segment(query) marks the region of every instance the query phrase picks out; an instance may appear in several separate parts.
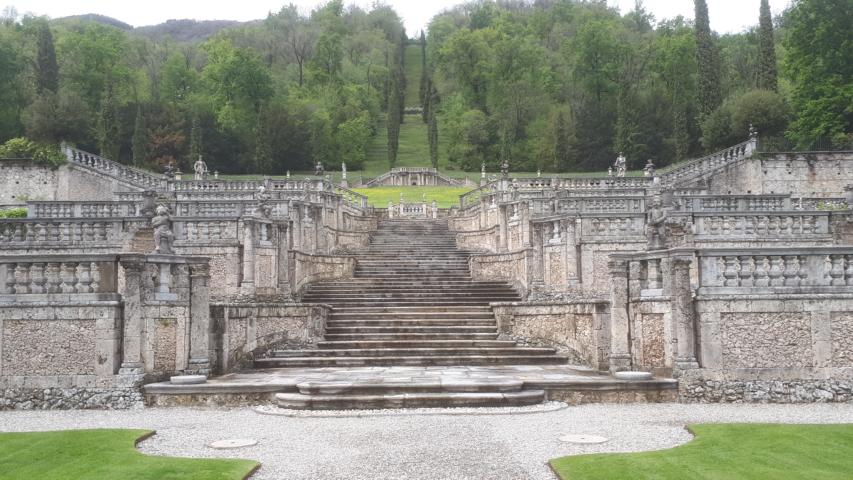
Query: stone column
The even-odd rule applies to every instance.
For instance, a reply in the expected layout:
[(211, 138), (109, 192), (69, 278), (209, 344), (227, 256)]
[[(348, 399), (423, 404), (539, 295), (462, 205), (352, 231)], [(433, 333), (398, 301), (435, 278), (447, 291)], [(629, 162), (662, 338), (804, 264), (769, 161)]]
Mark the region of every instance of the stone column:
[(543, 223), (534, 223), (532, 231), (533, 241), (531, 273), (532, 281), (533, 285), (538, 285), (540, 286), (545, 284), (545, 272), (546, 266), (544, 251), (544, 246), (548, 240), (547, 224)]
[(571, 218), (560, 221), (564, 239), (565, 251), (565, 261), (566, 281), (567, 285), (575, 285), (580, 284), (578, 262), (578, 251), (576, 241), (576, 226), (575, 219)]
[(677, 348), (674, 371), (699, 368), (696, 351), (696, 343), (695, 318), (690, 281), (690, 270), (692, 258), (688, 256), (678, 256), (670, 259), (672, 281), (671, 308), (674, 323), (676, 327), (676, 338)]
[(122, 358), (119, 375), (124, 377), (128, 385), (141, 383), (144, 372), (144, 363), (142, 355), (144, 336), (143, 332), (142, 275), (145, 263), (142, 255), (121, 256), (120, 261), (125, 273), (125, 291), (123, 295), (123, 307)]
[(507, 205), (499, 205), (498, 217), (499, 227), (499, 239), (498, 252), (506, 252), (508, 247), (507, 209)]
[(611, 314), (610, 323), (611, 341), (609, 359), (610, 373), (631, 369), (630, 338), (630, 333), (628, 309), (628, 262), (621, 259), (611, 259), (608, 264), (610, 277), (610, 290)]
[(248, 218), (244, 218), (243, 223), (243, 278), (240, 286), (241, 294), (248, 295), (254, 295), (255, 291), (255, 277), (254, 259), (255, 255), (254, 240), (254, 230), (256, 223), (253, 219)]
[(278, 278), (278, 289), (280, 294), (290, 294), (288, 267), (288, 251), (292, 242), (292, 228), (288, 221), (277, 226), (279, 230), (277, 254), (278, 266), (277, 272)]
[(209, 285), (210, 272), (208, 259), (204, 259), (199, 263), (190, 263), (190, 345), (189, 352), (188, 373), (204, 375), (208, 375), (211, 370), (210, 352), (211, 348), (210, 302)]

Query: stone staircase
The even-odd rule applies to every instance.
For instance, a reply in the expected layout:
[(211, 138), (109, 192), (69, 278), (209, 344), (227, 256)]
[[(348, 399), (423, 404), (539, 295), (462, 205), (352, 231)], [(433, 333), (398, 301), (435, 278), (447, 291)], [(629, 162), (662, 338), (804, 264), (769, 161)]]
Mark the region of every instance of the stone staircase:
[[(467, 253), (456, 248), (454, 233), (449, 231), (445, 220), (383, 220), (373, 236), (369, 249), (358, 254), (354, 278), (317, 283), (310, 286), (302, 301), (328, 304), (333, 307), (324, 338), (316, 350), (281, 350), (255, 360), (255, 368), (296, 367), (369, 367), (394, 366), (435, 367), (565, 364), (567, 360), (552, 349), (522, 347), (511, 341), (498, 340), (497, 324), (488, 302), (520, 300), (519, 295), (505, 282), (473, 281), (470, 276)], [(309, 382), (297, 385), (299, 392), (277, 394), (278, 405), (289, 408), (331, 409), (449, 406), (480, 406), (521, 405), (542, 402), (543, 390), (522, 390), (522, 383), (504, 378), (451, 381), (418, 380), (415, 372), (411, 377), (367, 383), (357, 381)]]

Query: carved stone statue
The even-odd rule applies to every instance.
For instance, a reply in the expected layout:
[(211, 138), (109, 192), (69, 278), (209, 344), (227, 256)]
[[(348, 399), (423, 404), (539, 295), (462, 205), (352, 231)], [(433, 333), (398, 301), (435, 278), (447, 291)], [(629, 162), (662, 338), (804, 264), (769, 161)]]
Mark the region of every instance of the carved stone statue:
[(345, 180), (347, 179), (347, 174), (346, 163), (344, 162), (343, 161), (341, 165), (342, 171), (341, 169), (342, 175), (342, 179)]
[(624, 155), (620, 151), (620, 153), (616, 160), (614, 165), (616, 172), (616, 176), (620, 177), (624, 177), (626, 173), (626, 159)]
[(261, 216), (265, 218), (270, 218), (272, 211), (272, 206), (269, 201), (271, 196), (266, 192), (266, 188), (262, 185), (260, 186), (255, 194), (256, 204), (256, 213)]
[(323, 176), (325, 171), (321, 161), (318, 161), (315, 166), (315, 170), (314, 175), (317, 176)]
[(174, 235), (171, 229), (171, 218), (168, 209), (165, 205), (159, 205), (156, 210), (156, 215), (151, 219), (151, 224), (154, 229), (154, 240), (155, 246), (154, 253), (163, 254), (174, 254), (173, 245)]
[(156, 203), (157, 195), (156, 191), (151, 190), (147, 190), (142, 193), (143, 200), (140, 209), (140, 213), (144, 216), (149, 218), (153, 217), (156, 211)]
[(194, 171), (194, 180), (204, 180), (208, 173), (208, 168), (206, 164), (202, 159), (201, 154), (196, 162), (195, 162), (193, 167)]
[(662, 208), (662, 203), (659, 197), (655, 197), (648, 209), (646, 223), (646, 233), (648, 245), (648, 249), (652, 250), (665, 248), (665, 235), (666, 211)]
[(655, 171), (655, 167), (652, 161), (652, 159), (648, 159), (646, 164), (643, 169), (645, 178), (646, 177), (654, 177)]
[(501, 166), (501, 174), (503, 178), (507, 178), (509, 174), (509, 165), (508, 160), (505, 159), (502, 163)]
[(484, 160), (481, 165), (481, 178), (484, 179), (486, 178), (486, 164)]
[(164, 167), (164, 176), (165, 176), (169, 179), (174, 179), (175, 177), (175, 170), (174, 163), (175, 162), (171, 161)]

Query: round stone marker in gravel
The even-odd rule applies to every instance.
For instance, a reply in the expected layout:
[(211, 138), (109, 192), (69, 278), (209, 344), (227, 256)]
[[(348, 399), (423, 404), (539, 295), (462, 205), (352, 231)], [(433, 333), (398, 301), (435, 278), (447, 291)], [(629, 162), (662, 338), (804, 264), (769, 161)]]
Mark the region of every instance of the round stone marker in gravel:
[(602, 436), (579, 434), (573, 434), (569, 435), (566, 435), (559, 437), (559, 440), (566, 443), (585, 444), (598, 444), (603, 443), (608, 441), (608, 439)]
[(644, 380), (652, 380), (652, 374), (648, 372), (632, 371), (623, 371), (621, 372), (617, 372), (612, 375), (617, 379), (631, 381)]
[(258, 441), (253, 439), (226, 439), (213, 442), (207, 446), (211, 448), (218, 449), (233, 449), (253, 446), (257, 445)]
[(181, 375), (170, 377), (170, 383), (178, 385), (185, 385), (202, 384), (207, 381), (207, 377), (203, 375)]

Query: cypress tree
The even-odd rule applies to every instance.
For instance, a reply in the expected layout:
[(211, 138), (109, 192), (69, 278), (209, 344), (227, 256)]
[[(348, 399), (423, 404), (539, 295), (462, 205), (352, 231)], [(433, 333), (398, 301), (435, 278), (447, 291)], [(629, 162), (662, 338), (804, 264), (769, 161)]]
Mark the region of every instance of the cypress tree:
[(571, 165), (571, 148), (569, 144), (569, 133), (566, 119), (561, 109), (557, 114), (554, 133), (555, 137), (555, 149), (554, 147), (555, 159), (554, 166), (557, 171), (567, 171)]
[(391, 71), (390, 77), (390, 86), (388, 96), (388, 105), (386, 118), (387, 132), (387, 148), (389, 167), (392, 168), (396, 165), (399, 142), (400, 125), (402, 120), (402, 111), (400, 90), (400, 86), (402, 75), (400, 65), (396, 64)]
[(188, 164), (192, 165), (203, 153), (203, 135), (201, 127), (199, 114), (197, 112), (193, 114), (191, 122), (189, 158)]
[(118, 113), (113, 92), (113, 85), (111, 80), (107, 82), (102, 95), (99, 131), (99, 139), (100, 155), (105, 158), (119, 162), (120, 144), (120, 127), (118, 121)]
[(771, 14), (768, 0), (761, 0), (760, 7), (758, 39), (759, 43), (758, 76), (757, 74), (758, 88), (773, 91), (777, 91), (777, 70), (773, 28)]
[(266, 174), (271, 173), (272, 167), (272, 152), (270, 135), (265, 118), (263, 110), (258, 114), (258, 118), (254, 133), (255, 137), (253, 157), (253, 162), (257, 172)]
[(58, 67), (52, 34), (47, 21), (40, 22), (37, 37), (36, 82), (36, 90), (39, 95), (46, 91), (56, 93), (58, 89), (59, 77)]
[(399, 77), (397, 87), (397, 94), (399, 97), (400, 123), (404, 123), (405, 119), (405, 114), (406, 100), (405, 96), (407, 85), (407, 79), (405, 75), (405, 51), (408, 39), (406, 35), (405, 29), (402, 29), (398, 53)]
[(722, 97), (720, 81), (720, 58), (710, 28), (707, 4), (705, 0), (694, 0), (695, 10), (695, 31), (697, 46), (698, 80), (698, 90), (699, 94), (698, 105), (700, 118), (704, 118), (722, 104)]
[(140, 103), (137, 107), (134, 129), (132, 140), (132, 162), (134, 166), (142, 166), (146, 160), (147, 154), (147, 138), (148, 134), (142, 107)]
[(428, 109), (430, 90), (430, 80), (427, 69), (426, 52), (426, 45), (424, 33), (421, 30), (420, 38), (421, 60), (421, 75), (419, 89), (419, 95), (420, 105), (422, 108), (422, 118), (425, 123), (428, 122)]
[(429, 107), (428, 126), (427, 130), (430, 158), (433, 168), (438, 168), (438, 134), (437, 117), (436, 113), (439, 100), (438, 92), (433, 84), (429, 81), (429, 88), (428, 103)]

